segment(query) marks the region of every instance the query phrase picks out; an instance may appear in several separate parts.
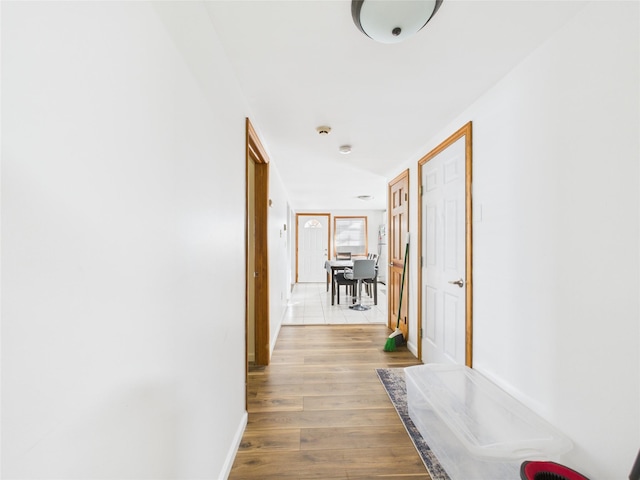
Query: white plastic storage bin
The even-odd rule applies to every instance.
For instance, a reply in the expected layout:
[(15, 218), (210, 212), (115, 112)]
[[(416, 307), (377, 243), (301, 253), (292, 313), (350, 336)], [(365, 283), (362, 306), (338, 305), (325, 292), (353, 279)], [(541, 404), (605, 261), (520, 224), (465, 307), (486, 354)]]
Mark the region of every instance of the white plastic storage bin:
[(525, 406), (477, 372), (465, 366), (430, 364), (405, 368), (408, 408), (410, 417), (452, 480), (511, 480), (520, 478), (519, 469), (523, 460), (559, 460), (558, 456), (573, 448), (570, 440)]

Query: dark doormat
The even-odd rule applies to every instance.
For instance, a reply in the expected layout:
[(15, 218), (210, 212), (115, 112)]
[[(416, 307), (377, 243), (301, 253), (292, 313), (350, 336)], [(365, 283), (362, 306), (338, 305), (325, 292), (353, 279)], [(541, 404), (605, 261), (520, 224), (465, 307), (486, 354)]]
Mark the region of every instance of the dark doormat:
[(450, 480), (450, 478), (440, 464), (438, 460), (431, 450), (429, 446), (425, 441), (411, 419), (408, 412), (406, 387), (404, 369), (400, 368), (394, 369), (376, 369), (377, 374), (391, 401), (406, 429), (432, 479), (433, 480)]

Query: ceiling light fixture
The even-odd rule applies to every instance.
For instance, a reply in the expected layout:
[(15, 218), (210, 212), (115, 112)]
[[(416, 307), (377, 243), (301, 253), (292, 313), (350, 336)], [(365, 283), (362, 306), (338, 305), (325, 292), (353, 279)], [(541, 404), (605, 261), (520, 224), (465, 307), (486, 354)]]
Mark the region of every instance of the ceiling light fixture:
[(403, 41), (416, 33), (424, 27), (435, 14), (440, 7), (443, 0), (352, 0), (351, 9), (354, 22), (359, 30), (369, 37), (376, 41), (389, 44)]
[(346, 154), (344, 155), (351, 153), (351, 146), (349, 145), (343, 145), (339, 147), (339, 152), (342, 154)]

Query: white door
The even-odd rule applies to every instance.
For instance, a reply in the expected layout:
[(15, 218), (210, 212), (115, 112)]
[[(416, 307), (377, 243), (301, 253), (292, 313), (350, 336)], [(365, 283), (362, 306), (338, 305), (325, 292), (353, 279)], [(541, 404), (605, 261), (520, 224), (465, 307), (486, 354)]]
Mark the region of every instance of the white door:
[(328, 258), (329, 220), (329, 214), (323, 214), (319, 215), (298, 215), (298, 282), (326, 282), (326, 277), (325, 262)]
[(423, 218), (422, 247), (423, 256), (422, 265), (423, 290), (422, 295), (423, 342), (422, 347), (424, 363), (448, 363), (465, 364), (466, 314), (465, 300), (466, 292), (465, 237), (465, 140), (463, 136), (427, 162), (423, 167), (421, 180), (423, 188), (422, 205)]

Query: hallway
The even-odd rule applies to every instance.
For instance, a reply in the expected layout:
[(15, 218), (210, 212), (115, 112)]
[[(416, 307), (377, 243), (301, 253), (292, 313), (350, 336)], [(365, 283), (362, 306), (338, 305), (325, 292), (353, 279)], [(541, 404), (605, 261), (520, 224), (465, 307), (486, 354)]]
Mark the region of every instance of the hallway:
[(375, 372), (375, 368), (398, 368), (419, 363), (405, 347), (391, 353), (382, 352), (389, 331), (385, 325), (323, 325), (303, 326), (282, 326), (270, 366), (251, 369), (248, 382), (248, 423), (229, 479), (369, 479), (376, 478), (429, 479), (428, 474), (404, 427)]

